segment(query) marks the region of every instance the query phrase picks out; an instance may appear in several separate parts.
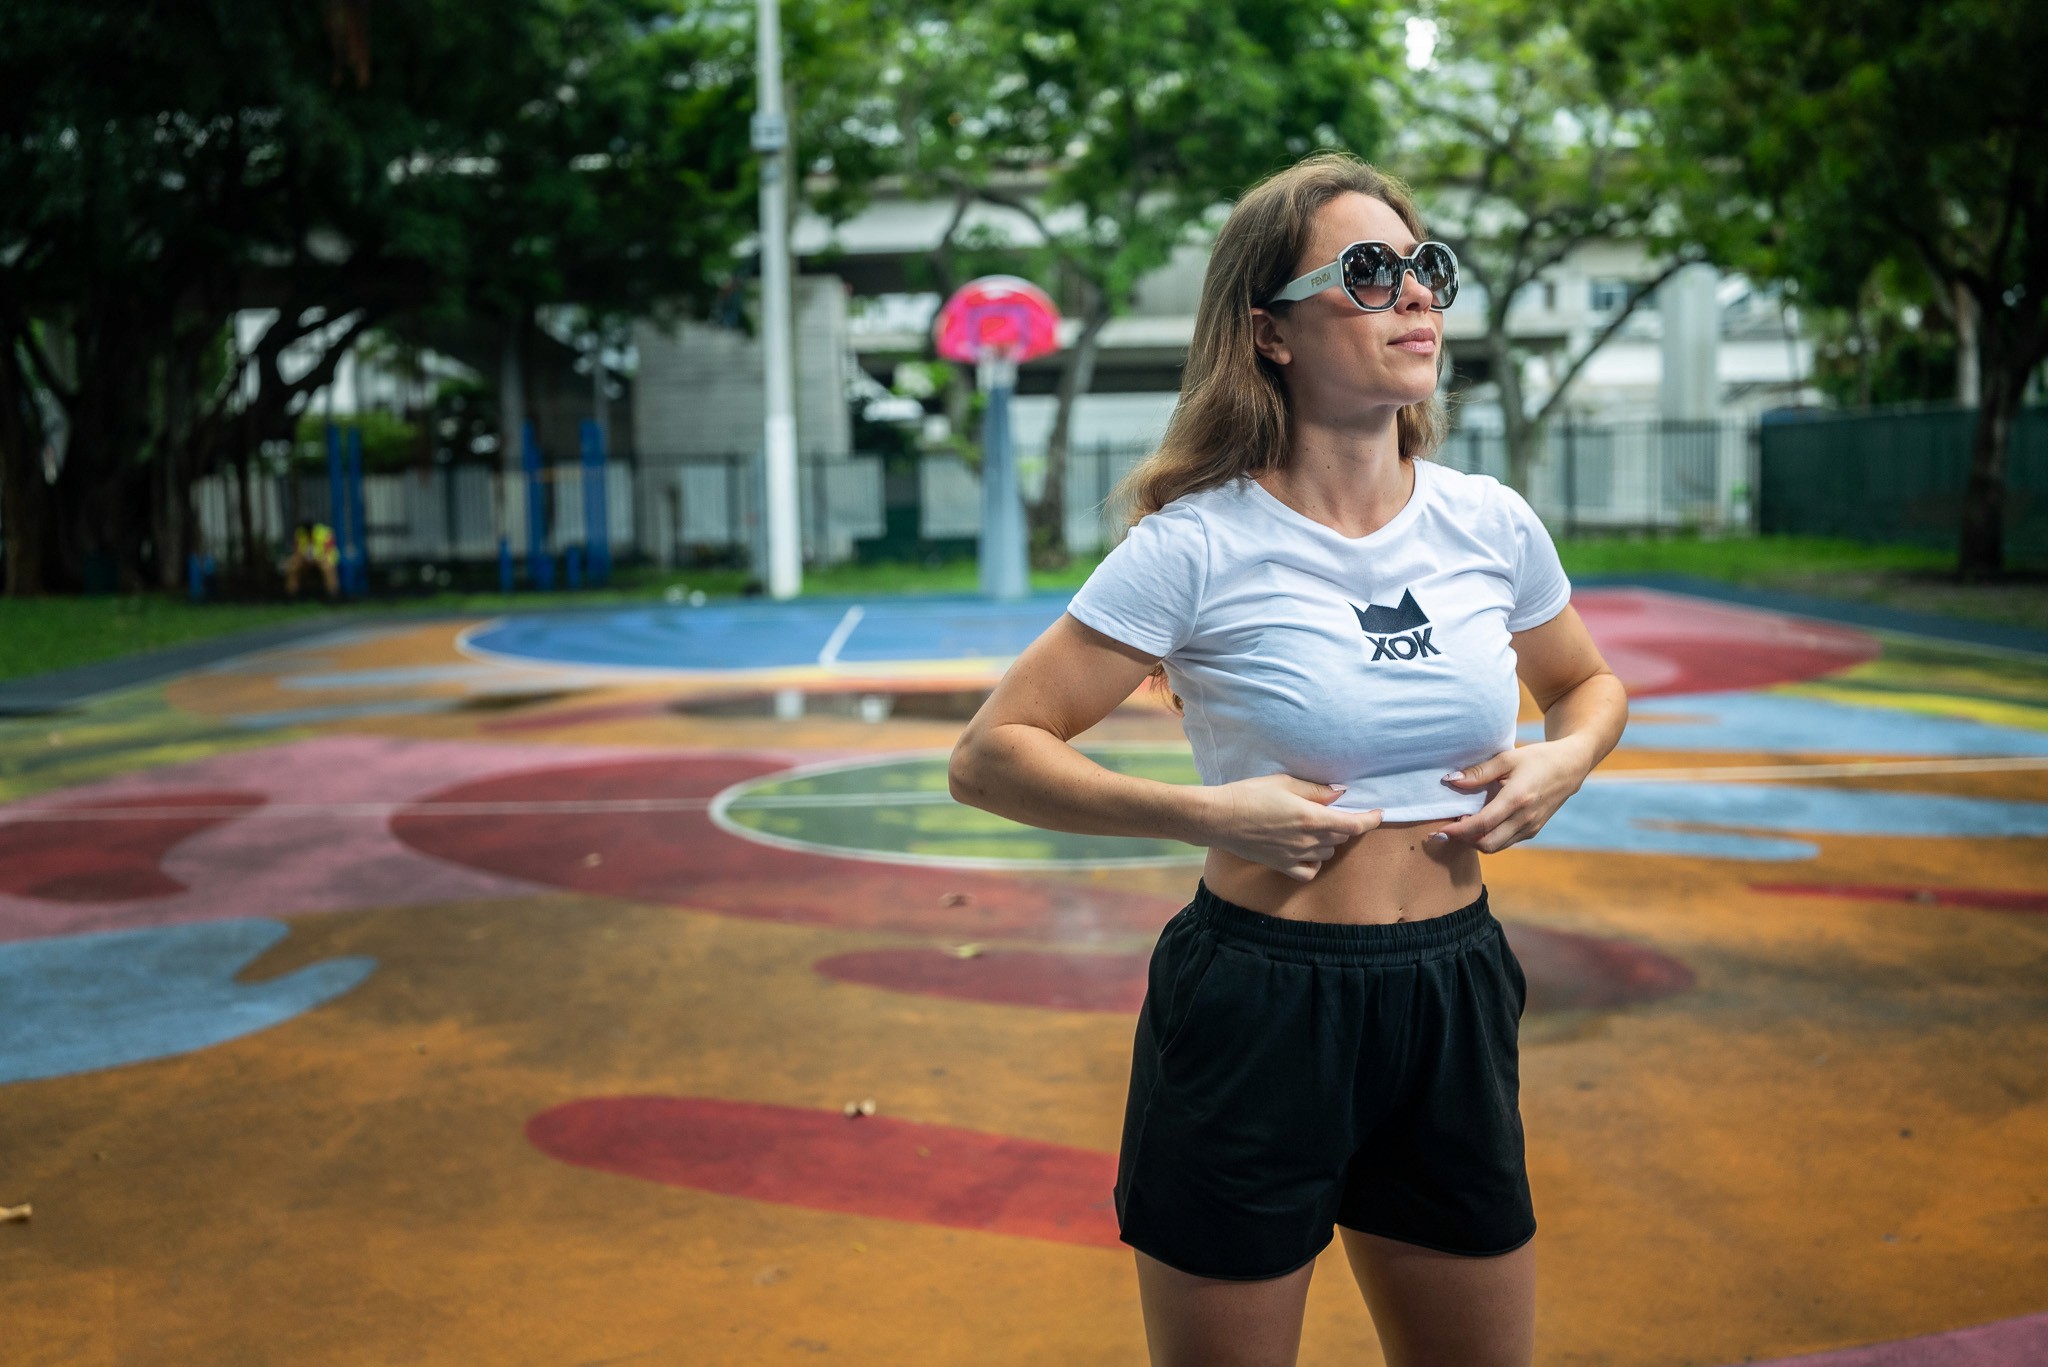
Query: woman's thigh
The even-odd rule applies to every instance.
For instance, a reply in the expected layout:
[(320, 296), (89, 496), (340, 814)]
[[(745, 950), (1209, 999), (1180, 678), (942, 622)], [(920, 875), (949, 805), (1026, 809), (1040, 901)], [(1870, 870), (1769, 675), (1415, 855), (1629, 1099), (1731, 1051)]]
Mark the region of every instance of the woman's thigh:
[(1293, 1367), (1297, 1359), (1308, 1288), (1315, 1264), (1314, 1259), (1284, 1276), (1254, 1280), (1230, 1280), (1186, 1274), (1138, 1250), (1136, 1257), (1142, 1308), (1151, 1367)]
[(1534, 1355), (1535, 1244), (1533, 1239), (1508, 1253), (1479, 1257), (1441, 1252), (1340, 1226), (1338, 1231), (1376, 1327), (1388, 1367), (1529, 1367)]

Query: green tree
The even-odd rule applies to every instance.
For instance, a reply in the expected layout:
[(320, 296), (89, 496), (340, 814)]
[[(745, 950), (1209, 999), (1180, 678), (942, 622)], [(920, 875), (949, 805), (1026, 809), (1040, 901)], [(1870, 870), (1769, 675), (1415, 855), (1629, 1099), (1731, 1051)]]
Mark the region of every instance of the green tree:
[[(1510, 484), (1524, 490), (1544, 424), (1565, 398), (1571, 382), (1666, 277), (1701, 253), (1672, 250), (1656, 229), (1674, 186), (1640, 89), (1621, 84), (1603, 90), (1592, 62), (1567, 25), (1565, 7), (1550, 0), (1435, 0), (1416, 16), (1435, 25), (1436, 44), (1429, 63), (1394, 78), (1401, 111), (1390, 156), (1424, 201), (1431, 233), (1457, 251), (1463, 276), (1481, 287), (1487, 369), (1499, 392)], [(1535, 350), (1510, 332), (1509, 314), (1547, 274), (1585, 245), (1614, 238), (1638, 240), (1663, 259), (1647, 277), (1633, 282), (1617, 308), (1602, 321), (1565, 339), (1550, 358), (1553, 381), (1542, 396), (1530, 395), (1524, 371)]]
[[(744, 14), (647, 0), (429, 0), (371, 10), (366, 0), (277, 7), (236, 0), (167, 7), (25, 0), (0, 12), (0, 169), (11, 189), (0, 209), (0, 499), (6, 500), (10, 592), (81, 585), (91, 564), (115, 565), (130, 584), (175, 582), (192, 532), (187, 492), (193, 478), (224, 467), (246, 482), (255, 451), (291, 436), (305, 404), (364, 330), (467, 326), (563, 299), (602, 309), (707, 298), (752, 222), (751, 29)], [(237, 310), (266, 307), (271, 321), (218, 365), (223, 334)], [(41, 452), (56, 431), (64, 436), (61, 474), (45, 486)]]
[(1923, 275), (1934, 299), (1962, 301), (1959, 334), (1973, 344), (1982, 384), (1958, 547), (1958, 573), (1969, 579), (2003, 569), (2003, 510), (2010, 431), (2029, 376), (2048, 356), (2048, 110), (2037, 87), (2048, 62), (2048, 8), (2004, 0), (1743, 0), (1592, 0), (1579, 16), (1590, 48), (1616, 83), (1656, 76), (1661, 136), (1691, 167), (1693, 192), (1684, 204), (1687, 232), (1758, 274), (1788, 281), (1805, 303), (1850, 308), (1876, 272), (1890, 266)]
[[(1138, 281), (1211, 226), (1218, 209), (1245, 186), (1322, 145), (1340, 145), (1369, 156), (1380, 144), (1382, 122), (1370, 89), (1388, 63), (1382, 9), (1372, 0), (1309, 4), (1299, 0), (992, 0), (913, 0), (889, 11), (895, 57), (877, 94), (901, 172), (910, 187), (954, 199), (956, 210), (940, 258), (960, 247), (983, 254), (1008, 247), (1079, 324), (1075, 342), (1063, 353), (1043, 496), (1028, 511), (1034, 557), (1041, 565), (1065, 562), (1065, 464), (1074, 402), (1089, 389), (1105, 325), (1131, 305)], [(1010, 208), (1024, 227), (1007, 242), (955, 239), (976, 201)]]

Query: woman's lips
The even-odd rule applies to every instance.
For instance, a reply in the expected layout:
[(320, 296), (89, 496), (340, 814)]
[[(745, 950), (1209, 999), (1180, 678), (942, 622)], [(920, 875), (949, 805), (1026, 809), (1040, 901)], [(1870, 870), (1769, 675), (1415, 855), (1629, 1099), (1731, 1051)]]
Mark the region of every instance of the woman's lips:
[(1422, 355), (1434, 354), (1437, 345), (1434, 336), (1421, 336), (1421, 337), (1401, 339), (1390, 344), (1400, 349)]

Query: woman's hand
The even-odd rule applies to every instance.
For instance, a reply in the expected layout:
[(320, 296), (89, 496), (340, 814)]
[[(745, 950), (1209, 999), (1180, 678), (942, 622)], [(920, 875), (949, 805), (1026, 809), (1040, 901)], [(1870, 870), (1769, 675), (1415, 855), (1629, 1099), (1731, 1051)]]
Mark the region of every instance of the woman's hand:
[(1307, 781), (1282, 773), (1221, 785), (1213, 790), (1218, 825), (1206, 844), (1279, 871), (1300, 882), (1310, 881), (1342, 842), (1381, 825), (1381, 808), (1367, 811), (1334, 810), (1326, 806), (1344, 791), (1341, 787)]
[(1497, 785), (1481, 810), (1462, 817), (1426, 837), (1427, 842), (1466, 841), (1487, 854), (1534, 836), (1568, 798), (1578, 791), (1591, 768), (1585, 746), (1570, 738), (1518, 746), (1462, 771), (1459, 777), (1445, 777), (1446, 786), (1465, 793)]

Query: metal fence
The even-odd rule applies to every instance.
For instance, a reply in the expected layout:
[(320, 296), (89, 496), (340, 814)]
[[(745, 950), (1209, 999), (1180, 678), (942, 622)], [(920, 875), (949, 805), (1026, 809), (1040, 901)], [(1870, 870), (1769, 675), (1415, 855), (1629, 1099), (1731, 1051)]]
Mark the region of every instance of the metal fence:
[[(1757, 443), (1751, 423), (1553, 424), (1535, 447), (1525, 495), (1558, 532), (1695, 526), (1737, 530), (1749, 528)], [(798, 480), (804, 560), (813, 566), (963, 553), (980, 533), (981, 497), (978, 473), (957, 455), (925, 455), (890, 461), (877, 454), (802, 458)], [(681, 567), (717, 564), (763, 568), (765, 486), (758, 454), (642, 456), (607, 466), (604, 480), (612, 560)], [(418, 472), (364, 476), (368, 561), (379, 568), (496, 564), (501, 541), (522, 564), (527, 552), (527, 483), (523, 474), (480, 466), (452, 466)], [(1084, 555), (1112, 544), (1120, 530), (1105, 501), (1117, 483), (1150, 448), (1124, 445), (1070, 451), (1065, 472), (1066, 537), (1069, 548)], [(284, 554), (296, 520), (332, 521), (327, 474), (308, 472), (252, 480), (249, 520), (258, 543), (272, 554)], [(576, 461), (546, 461), (541, 480), (546, 551), (559, 556), (584, 540), (585, 473)], [(225, 558), (238, 555), (242, 523), (238, 482), (215, 475), (194, 488), (204, 547)], [(1457, 431), (1436, 458), (1456, 468), (1507, 477), (1507, 452), (1499, 433)], [(1042, 459), (1026, 458), (1021, 473), (1025, 495), (1036, 501), (1045, 479)]]
[[(1595, 424), (1563, 419), (1546, 424), (1534, 444), (1524, 495), (1558, 534), (1688, 529), (1741, 532), (1753, 529), (1758, 452), (1756, 423), (1746, 418), (1701, 421), (1657, 420)], [(1454, 432), (1437, 458), (1461, 470), (1490, 474), (1508, 483), (1508, 452), (1505, 437), (1498, 432), (1463, 430)]]
[[(1957, 543), (1978, 410), (1954, 405), (1932, 405), (1874, 410), (1782, 410), (1768, 416), (1761, 429), (1760, 531), (1838, 536), (1867, 541), (1954, 549)], [(2048, 561), (2048, 406), (2021, 410), (2010, 433), (2003, 507), (2005, 550), (2010, 561)]]

